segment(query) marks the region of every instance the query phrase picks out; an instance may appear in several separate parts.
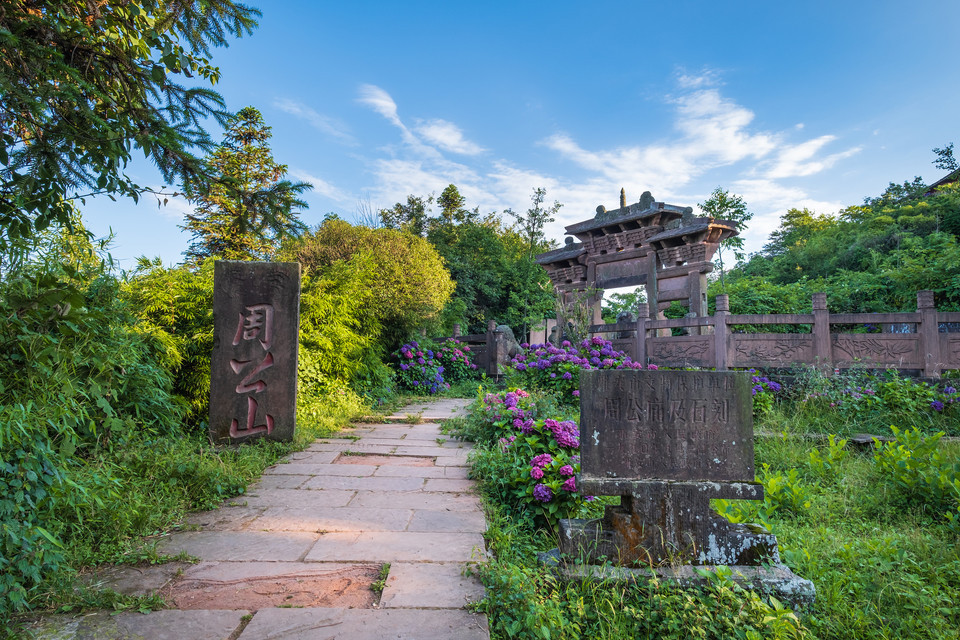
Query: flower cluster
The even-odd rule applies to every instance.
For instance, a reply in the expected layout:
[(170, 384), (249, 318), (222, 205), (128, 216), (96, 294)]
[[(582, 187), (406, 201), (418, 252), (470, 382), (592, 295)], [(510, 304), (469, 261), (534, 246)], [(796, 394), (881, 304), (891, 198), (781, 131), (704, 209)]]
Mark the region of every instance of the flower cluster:
[(426, 394), (436, 394), (451, 387), (444, 379), (443, 375), (445, 368), (435, 360), (435, 354), (431, 349), (421, 348), (418, 342), (414, 341), (402, 346), (393, 356), (398, 364), (397, 383), (401, 388)]
[(441, 343), (434, 353), (434, 358), (440, 366), (444, 368), (446, 381), (456, 383), (473, 378), (476, 374), (477, 366), (472, 361), (472, 354), (470, 346), (454, 338), (449, 338)]
[(752, 386), (751, 390), (751, 394), (753, 398), (753, 414), (758, 417), (764, 414), (773, 407), (777, 394), (783, 390), (782, 385), (759, 372), (755, 369), (750, 369)]
[(535, 518), (554, 528), (561, 518), (574, 516), (583, 502), (593, 498), (585, 498), (578, 493), (575, 478), (580, 468), (579, 448), (580, 444), (579, 429), (575, 421), (540, 417), (533, 397), (521, 389), (514, 389), (506, 392), (486, 394), (480, 401), (476, 411), (496, 426), (497, 448), (505, 457), (508, 470), (500, 483), (508, 493), (510, 501), (534, 514)]
[[(579, 396), (579, 374), (580, 370), (603, 369), (644, 369), (643, 365), (634, 361), (624, 352), (613, 349), (611, 342), (598, 336), (581, 341), (577, 346), (565, 340), (559, 347), (550, 344), (534, 345), (522, 344), (520, 353), (512, 359), (510, 364), (515, 378), (521, 381), (523, 385), (556, 392), (560, 400), (574, 404)], [(648, 365), (648, 369), (656, 369), (656, 365)]]

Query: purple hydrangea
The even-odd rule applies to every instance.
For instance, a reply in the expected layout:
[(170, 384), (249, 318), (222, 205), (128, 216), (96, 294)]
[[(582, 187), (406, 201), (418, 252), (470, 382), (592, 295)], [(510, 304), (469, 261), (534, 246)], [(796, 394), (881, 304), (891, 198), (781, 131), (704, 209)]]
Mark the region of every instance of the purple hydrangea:
[(561, 476), (568, 477), (573, 476), (575, 472), (571, 465), (564, 465), (559, 469), (559, 473)]
[(533, 467), (530, 471), (530, 477), (535, 480), (539, 480), (543, 478), (545, 472), (539, 467)]
[(938, 412), (942, 412), (945, 407), (944, 403), (938, 400), (935, 400), (930, 403), (932, 409)]
[(553, 459), (550, 454), (544, 453), (536, 456), (532, 459), (530, 463), (532, 467), (538, 467), (542, 468), (552, 463)]
[(550, 501), (553, 497), (553, 491), (547, 486), (543, 484), (538, 484), (534, 486), (533, 495), (534, 499), (545, 503)]
[(561, 486), (561, 490), (572, 492), (576, 492), (575, 477), (569, 477)]

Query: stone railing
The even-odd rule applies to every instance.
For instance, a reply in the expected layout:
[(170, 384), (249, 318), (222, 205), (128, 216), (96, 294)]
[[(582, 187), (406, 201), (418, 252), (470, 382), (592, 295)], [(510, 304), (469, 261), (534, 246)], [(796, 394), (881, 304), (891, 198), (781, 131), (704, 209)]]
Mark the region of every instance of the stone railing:
[[(666, 366), (714, 368), (721, 371), (733, 368), (787, 368), (805, 365), (817, 365), (827, 373), (854, 366), (882, 369), (894, 368), (928, 378), (939, 378), (942, 371), (960, 369), (960, 312), (937, 312), (931, 290), (917, 293), (917, 310), (913, 312), (885, 313), (830, 314), (824, 293), (813, 294), (812, 314), (794, 314), (730, 315), (728, 295), (717, 296), (715, 316), (650, 321), (645, 305), (640, 305), (638, 322), (590, 325), (590, 334), (603, 334), (614, 343), (615, 348), (628, 352), (634, 360)], [(761, 326), (791, 325), (799, 328), (799, 332), (787, 333), (740, 332), (736, 327), (750, 325), (755, 332)], [(880, 332), (848, 332), (851, 325), (862, 327), (871, 326)], [(672, 329), (680, 329), (684, 335), (672, 336)]]

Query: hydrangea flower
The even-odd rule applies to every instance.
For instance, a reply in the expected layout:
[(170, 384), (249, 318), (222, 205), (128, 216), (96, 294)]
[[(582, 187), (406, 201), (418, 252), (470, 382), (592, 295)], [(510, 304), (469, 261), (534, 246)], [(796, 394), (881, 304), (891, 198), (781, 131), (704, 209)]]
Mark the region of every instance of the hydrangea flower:
[(561, 490), (572, 492), (576, 492), (575, 477), (569, 477), (561, 486)]
[(542, 479), (544, 475), (544, 470), (539, 467), (534, 467), (530, 469), (530, 477), (534, 479), (534, 480), (538, 480)]
[(537, 484), (534, 488), (533, 493), (533, 497), (537, 500), (545, 503), (550, 501), (553, 497), (553, 491), (547, 486), (543, 484)]
[(543, 468), (552, 463), (553, 459), (550, 454), (545, 453), (535, 456), (531, 461), (531, 466)]
[(559, 475), (566, 477), (570, 477), (574, 475), (574, 468), (570, 465), (563, 465), (559, 470)]

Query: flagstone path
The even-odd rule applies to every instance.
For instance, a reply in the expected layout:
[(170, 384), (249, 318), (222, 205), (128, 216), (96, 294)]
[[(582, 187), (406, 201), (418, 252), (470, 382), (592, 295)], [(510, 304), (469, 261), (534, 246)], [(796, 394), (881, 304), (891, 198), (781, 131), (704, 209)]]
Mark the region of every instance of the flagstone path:
[[(489, 639), (485, 616), (469, 612), (464, 606), (483, 598), (483, 587), (474, 576), (464, 575), (467, 563), (483, 561), (485, 520), (467, 472), (469, 446), (442, 434), (438, 422), (463, 413), (468, 400), (440, 400), (404, 407), (383, 424), (360, 425), (318, 442), (269, 469), (247, 493), (217, 510), (190, 515), (191, 530), (171, 533), (160, 542), (159, 550), (166, 554), (186, 553), (201, 559), (199, 564), (176, 563), (143, 569), (123, 568), (103, 579), (105, 585), (127, 593), (161, 592), (175, 608), (151, 613), (94, 614), (82, 617), (50, 616), (36, 630), (39, 638), (136, 638), (146, 640), (287, 640), (395, 638), (415, 640)], [(383, 585), (381, 597), (370, 587), (380, 579)]]

